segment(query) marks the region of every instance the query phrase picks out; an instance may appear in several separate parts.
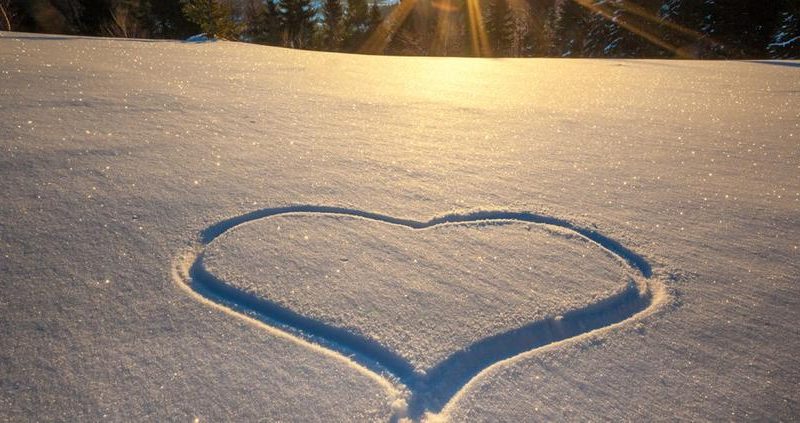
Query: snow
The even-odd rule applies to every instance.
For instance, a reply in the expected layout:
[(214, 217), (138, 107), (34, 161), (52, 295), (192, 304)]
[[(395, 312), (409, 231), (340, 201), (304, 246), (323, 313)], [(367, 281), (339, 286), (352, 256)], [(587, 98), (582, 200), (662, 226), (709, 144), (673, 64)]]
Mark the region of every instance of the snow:
[[(213, 243), (203, 262), (211, 273), (239, 288), (271, 299), (300, 313), (365, 335), (404, 357), (419, 371), (424, 372), (454, 352), (463, 349), (484, 338), (548, 317), (556, 316), (623, 289), (627, 280), (622, 265), (586, 240), (571, 240), (525, 224), (489, 225), (447, 225), (421, 231), (354, 218), (287, 216), (247, 225)], [(297, 252), (289, 257), (285, 251)]]
[[(785, 40), (787, 41), (780, 42), (776, 42), (768, 44), (768, 47), (786, 47), (790, 45), (796, 41), (800, 40), (800, 36), (795, 36), (795, 37)], [(780, 37), (776, 37), (776, 39), (779, 39), (783, 37), (778, 36)]]
[(197, 34), (190, 37), (185, 40), (186, 42), (199, 43), (213, 41), (215, 39), (208, 37), (206, 33), (200, 33), (202, 34)]
[[(800, 237), (799, 62), (709, 62), (621, 60), (397, 58), (307, 52), (222, 42), (200, 44), (1, 33), (0, 38), (0, 306), (0, 420), (223, 420), (384, 421), (405, 413), (415, 389), (320, 340), (260, 322), (195, 293), (173, 276), (181, 252), (196, 248), (204, 230), (224, 220), (259, 210), (292, 205), (326, 205), (423, 222), (437, 216), (485, 210), (526, 211), (595, 230), (644, 258), (653, 270), (648, 282), (665, 284), (669, 296), (663, 307), (493, 363), (458, 390), (437, 417), (464, 420), (728, 419), (793, 420), (798, 410), (798, 241)], [(342, 324), (423, 365), (516, 322), (587, 304), (625, 285), (617, 275), (636, 271), (604, 256), (603, 249), (561, 229), (532, 224), (531, 236), (519, 236), (523, 221), (501, 225), (451, 224), (419, 230), (345, 217), (286, 215), (257, 219), (229, 229), (206, 245), (211, 271), (235, 286), (246, 287), (330, 323)], [(466, 277), (478, 265), (452, 255), (482, 252), (481, 243), (498, 251), (498, 264), (480, 264), (484, 279)], [(346, 254), (355, 279), (339, 275), (333, 288), (323, 289), (318, 275)], [(372, 321), (341, 305), (348, 300), (387, 311)], [(292, 295), (257, 260), (281, 268), (299, 289)], [(281, 221), (293, 221), (283, 230), (308, 232), (309, 240), (277, 237), (272, 230)], [(541, 263), (529, 286), (512, 277), (528, 270), (523, 255)], [(458, 314), (451, 292), (475, 293), (462, 304), (471, 312)], [(518, 313), (507, 316), (482, 304), (505, 304)], [(427, 278), (442, 287), (424, 295), (403, 287), (429, 288)], [(399, 300), (401, 293), (444, 306)], [(385, 287), (378, 282), (400, 275), (403, 283)], [(413, 266), (414, 257), (432, 267), (429, 273)], [(574, 260), (585, 244), (589, 259)], [(492, 282), (508, 291), (492, 292)]]

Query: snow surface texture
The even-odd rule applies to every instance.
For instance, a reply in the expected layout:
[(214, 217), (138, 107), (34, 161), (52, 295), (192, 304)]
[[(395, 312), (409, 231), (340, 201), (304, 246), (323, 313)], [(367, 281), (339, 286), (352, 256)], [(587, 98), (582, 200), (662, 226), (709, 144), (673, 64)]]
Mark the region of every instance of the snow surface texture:
[(204, 254), (204, 264), (212, 274), (242, 290), (269, 299), (300, 314), (357, 332), (396, 352), (411, 363), (415, 371), (423, 373), (454, 352), (468, 347), (478, 340), (575, 309), (624, 289), (628, 280), (622, 264), (585, 238), (552, 235), (540, 227), (519, 223), (478, 223), (440, 226), (419, 230), (351, 217), (290, 215), (255, 222), (228, 233), (211, 244)]
[[(458, 391), (441, 413), (455, 421), (702, 419), (795, 420), (798, 412), (800, 287), (797, 279), (800, 231), (799, 66), (798, 62), (731, 62), (438, 59), (369, 57), (296, 51), (223, 42), (194, 44), (1, 33), (0, 38), (0, 282), (0, 420), (224, 420), (385, 421), (402, 412), (408, 393), (358, 362), (203, 299), (173, 283), (174, 257), (228, 218), (291, 204), (331, 205), (421, 221), (452, 211), (464, 215), (475, 210), (526, 210), (596, 230), (647, 259), (655, 279), (665, 281), (675, 300), (661, 311), (515, 356), (485, 369)], [(237, 226), (217, 241), (245, 229)]]
[[(201, 238), (206, 245), (240, 225), (255, 233), (256, 245), (249, 239), (234, 238), (232, 243), (224, 237), (209, 250), (181, 255), (176, 264), (176, 281), (195, 291), (200, 297), (246, 319), (254, 318), (335, 349), (381, 375), (399, 383), (398, 390), (407, 394), (394, 409), (393, 419), (442, 418), (441, 410), (469, 381), (498, 362), (566, 339), (582, 337), (652, 313), (668, 299), (661, 282), (637, 283), (634, 276), (652, 277), (650, 265), (640, 256), (603, 235), (562, 220), (526, 212), (480, 211), (467, 214), (450, 214), (422, 222), (356, 210), (322, 206), (297, 206), (263, 209), (220, 222), (203, 231)], [(558, 247), (560, 260), (548, 259), (546, 253), (531, 257), (526, 249), (513, 251), (510, 244), (522, 244), (520, 223), (525, 223), (524, 232), (531, 238), (532, 223), (543, 226), (550, 235), (573, 239), (584, 245), (573, 259), (584, 264), (595, 260), (585, 249), (593, 247), (615, 262), (617, 273), (624, 262), (632, 267), (621, 290), (583, 305), (566, 308), (564, 304), (575, 297), (562, 290), (571, 277), (586, 280), (586, 273), (614, 275), (607, 271), (563, 269), (571, 248), (550, 243), (540, 237), (538, 245), (527, 248), (551, 250)], [(207, 267), (229, 268), (226, 257), (246, 255), (244, 265), (233, 266), (248, 273), (261, 267), (261, 260), (282, 265), (288, 251), (295, 251), (287, 265), (302, 274), (284, 275), (277, 264), (255, 279), (284, 279), (266, 287), (241, 282), (242, 277), (228, 271), (227, 281), (208, 271)], [(362, 257), (353, 265), (364, 274), (344, 271), (344, 302), (332, 291), (330, 274), (342, 272), (330, 267), (337, 259), (320, 257), (319, 251), (331, 252), (333, 242), (358, 245), (356, 250), (337, 249), (339, 263), (343, 255), (364, 255), (365, 250), (382, 250), (378, 257)], [(497, 253), (499, 240), (506, 244), (504, 254), (535, 261), (545, 270), (562, 274), (558, 280), (522, 271), (493, 257), (489, 266), (479, 254), (489, 251)], [(303, 246), (277, 245), (281, 259), (273, 258), (259, 250), (265, 228), (252, 220), (300, 212), (304, 214), (271, 219), (273, 243), (280, 244), (302, 237)], [(513, 270), (519, 276), (538, 278), (539, 290), (520, 295), (520, 287), (498, 279), (484, 280), (484, 272), (495, 277)], [(544, 316), (540, 309), (527, 313), (513, 301), (515, 296), (529, 302), (551, 303), (550, 311), (561, 310), (558, 316)], [(314, 280), (325, 281), (309, 299), (291, 282), (299, 278), (309, 284)], [(480, 249), (471, 253), (454, 246), (447, 257), (437, 257), (436, 242), (446, 246), (462, 242)], [(313, 242), (310, 229), (335, 236), (325, 236), (310, 257), (303, 257)], [(387, 271), (404, 282), (399, 292), (392, 292), (393, 280), (379, 280)], [(405, 231), (384, 233), (369, 226), (385, 229), (389, 224)], [(408, 267), (424, 267), (425, 275), (404, 270)], [(412, 238), (417, 242), (397, 242), (397, 238)], [(516, 223), (516, 232), (503, 231)], [(408, 297), (422, 289), (426, 295)], [(307, 226), (297, 228), (298, 217)], [(441, 328), (438, 333), (429, 333), (432, 327)], [(476, 237), (475, 230), (489, 232), (482, 235)], [(547, 288), (562, 292), (546, 294)], [(403, 333), (406, 326), (415, 330)], [(562, 301), (552, 305), (552, 298)], [(383, 331), (382, 324), (392, 327)]]

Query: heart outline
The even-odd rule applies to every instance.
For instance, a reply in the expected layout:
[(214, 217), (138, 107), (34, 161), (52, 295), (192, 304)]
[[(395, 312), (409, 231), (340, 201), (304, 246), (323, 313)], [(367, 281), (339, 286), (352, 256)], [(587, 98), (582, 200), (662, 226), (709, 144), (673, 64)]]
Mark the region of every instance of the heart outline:
[[(317, 205), (294, 205), (261, 209), (220, 221), (202, 230), (192, 248), (180, 256), (173, 270), (174, 279), (186, 288), (208, 301), (231, 311), (236, 315), (251, 318), (353, 361), (380, 379), (402, 383), (410, 395), (404, 414), (416, 419), (428, 414), (441, 413), (466, 386), (483, 372), (505, 360), (550, 345), (578, 338), (597, 330), (609, 329), (655, 310), (666, 298), (666, 289), (660, 281), (653, 277), (652, 267), (646, 259), (615, 240), (594, 230), (578, 226), (566, 220), (537, 213), (512, 211), (479, 211), (463, 214), (447, 214), (423, 222), (349, 208)], [(204, 247), (226, 232), (243, 224), (256, 220), (284, 214), (318, 214), (351, 216), (416, 229), (424, 229), (447, 224), (462, 224), (484, 221), (513, 221), (560, 227), (587, 239), (627, 264), (636, 274), (622, 291), (580, 308), (563, 313), (559, 318), (548, 318), (531, 322), (520, 327), (486, 337), (450, 355), (424, 374), (415, 372), (410, 364), (396, 353), (368, 338), (329, 324), (309, 318), (269, 300), (240, 290), (224, 282), (206, 270), (203, 265)]]

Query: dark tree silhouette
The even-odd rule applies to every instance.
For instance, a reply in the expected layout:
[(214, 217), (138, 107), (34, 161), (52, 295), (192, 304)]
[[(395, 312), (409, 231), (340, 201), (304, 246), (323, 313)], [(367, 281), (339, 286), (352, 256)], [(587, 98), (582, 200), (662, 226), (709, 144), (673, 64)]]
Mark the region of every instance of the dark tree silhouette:
[(278, 5), (277, 10), (280, 21), (282, 32), (283, 45), (295, 48), (304, 48), (309, 45), (313, 32), (313, 21), (316, 11), (310, 0), (282, 0)]
[(208, 36), (213, 37), (231, 40), (237, 40), (241, 32), (241, 25), (234, 19), (233, 6), (228, 0), (182, 0), (183, 11), (189, 20), (196, 23)]
[[(646, 57), (660, 58), (690, 57), (701, 58), (800, 58), (800, 0), (746, 1), (714, 0), (478, 0), (467, 7), (467, 0), (403, 0), (390, 6), (379, 6), (376, 0), (346, 0), (319, 0), (323, 16), (317, 23), (313, 0), (0, 0), (0, 28), (20, 31), (153, 38), (182, 38), (204, 31), (221, 38), (302, 48), (313, 46), (331, 50), (358, 51), (377, 30), (378, 48), (390, 54), (435, 55), (486, 55), (490, 46), (496, 56)], [(478, 28), (469, 19), (469, 12), (483, 14), (481, 51), (474, 51)], [(392, 13), (391, 8), (399, 8), (400, 14)], [(339, 26), (327, 23), (339, 20)]]
[(275, 44), (280, 42), (280, 26), (277, 8), (275, 2), (268, 0), (247, 0), (244, 9), (243, 25), (244, 27), (243, 34), (245, 40), (256, 43), (263, 44)]
[(340, 0), (325, 0), (322, 11), (323, 15), (323, 40), (324, 45), (328, 50), (337, 51), (341, 50), (343, 39), (344, 23), (343, 19), (344, 15), (343, 7)]
[(486, 29), (489, 39), (493, 55), (502, 57), (510, 54), (514, 40), (515, 30), (515, 24), (513, 12), (510, 8), (507, 0), (491, 0), (489, 4), (488, 12), (486, 20)]

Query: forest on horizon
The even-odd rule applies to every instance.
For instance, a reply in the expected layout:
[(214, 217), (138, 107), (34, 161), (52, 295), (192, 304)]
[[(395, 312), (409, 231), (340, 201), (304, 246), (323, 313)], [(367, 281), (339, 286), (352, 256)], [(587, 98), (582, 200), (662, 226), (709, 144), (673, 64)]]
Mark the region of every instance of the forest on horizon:
[(373, 0), (0, 0), (0, 29), (27, 32), (134, 38), (184, 39), (204, 32), (208, 37), (295, 48), (376, 54), (434, 56), (661, 58), (736, 59), (800, 59), (800, 0), (755, 1), (709, 0), (403, 0), (390, 4)]

